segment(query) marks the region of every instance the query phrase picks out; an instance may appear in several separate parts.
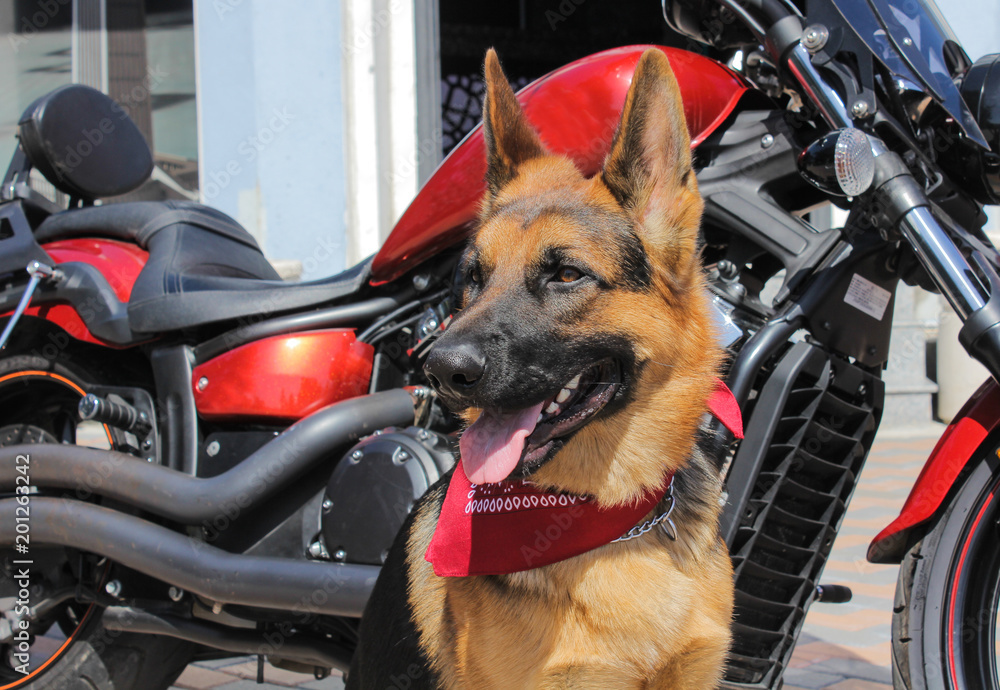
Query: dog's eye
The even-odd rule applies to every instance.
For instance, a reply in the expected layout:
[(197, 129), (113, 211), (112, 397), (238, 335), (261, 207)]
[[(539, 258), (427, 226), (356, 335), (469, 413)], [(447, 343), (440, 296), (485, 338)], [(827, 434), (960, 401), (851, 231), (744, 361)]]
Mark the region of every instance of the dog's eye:
[(482, 276), (480, 267), (477, 265), (471, 265), (467, 272), (467, 282), (473, 286), (479, 286), (482, 282)]
[(570, 283), (575, 282), (581, 279), (584, 275), (578, 270), (568, 266), (563, 266), (557, 270), (554, 277), (555, 281), (563, 283)]

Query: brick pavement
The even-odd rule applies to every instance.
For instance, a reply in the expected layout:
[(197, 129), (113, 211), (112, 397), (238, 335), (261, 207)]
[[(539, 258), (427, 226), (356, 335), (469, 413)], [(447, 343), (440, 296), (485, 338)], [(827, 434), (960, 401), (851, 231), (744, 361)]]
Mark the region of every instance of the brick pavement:
[[(898, 513), (912, 484), (943, 427), (935, 427), (908, 434), (883, 434), (877, 442), (865, 467), (824, 574), (823, 582), (850, 586), (854, 593), (853, 601), (846, 604), (816, 604), (809, 611), (803, 631), (785, 676), (785, 690), (891, 690), (890, 653), (892, 604), (897, 572), (897, 566), (875, 565), (866, 562), (865, 554), (871, 538)], [(256, 663), (252, 659), (240, 658), (192, 664), (177, 681), (175, 690), (277, 690), (290, 687), (330, 690), (343, 688), (342, 679), (336, 675), (322, 680), (266, 666), (264, 685), (256, 685)]]
[(865, 556), (870, 539), (896, 516), (943, 427), (934, 426), (905, 438), (899, 432), (878, 438), (865, 467), (822, 578), (823, 582), (850, 586), (854, 593), (853, 601), (845, 604), (815, 604), (808, 613), (801, 637), (785, 676), (785, 690), (891, 690), (891, 628), (892, 606), (898, 569), (896, 565), (877, 565), (868, 563)]

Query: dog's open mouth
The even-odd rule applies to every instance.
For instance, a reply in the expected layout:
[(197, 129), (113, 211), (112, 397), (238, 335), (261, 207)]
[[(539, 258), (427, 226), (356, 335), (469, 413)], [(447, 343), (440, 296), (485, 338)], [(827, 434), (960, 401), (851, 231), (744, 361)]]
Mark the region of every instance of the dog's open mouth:
[(484, 409), (478, 420), (463, 433), (460, 443), (461, 456), (466, 474), (471, 482), (476, 484), (500, 482), (515, 474), (525, 476), (549, 459), (562, 447), (568, 436), (583, 426), (607, 405), (622, 384), (620, 364), (607, 358), (591, 366), (571, 379), (557, 392), (534, 406), (514, 411)]

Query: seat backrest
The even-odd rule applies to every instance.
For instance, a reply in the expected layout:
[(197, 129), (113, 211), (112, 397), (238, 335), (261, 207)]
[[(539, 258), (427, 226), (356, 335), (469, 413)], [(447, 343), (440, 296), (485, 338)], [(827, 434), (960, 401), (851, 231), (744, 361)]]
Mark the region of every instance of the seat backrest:
[(148, 179), (153, 167), (152, 153), (141, 132), (122, 106), (103, 93), (87, 86), (72, 84), (57, 89), (33, 102), (24, 112), (18, 124), (18, 135), (25, 153), (32, 164), (55, 187), (70, 195), (90, 199), (120, 195), (136, 189)]

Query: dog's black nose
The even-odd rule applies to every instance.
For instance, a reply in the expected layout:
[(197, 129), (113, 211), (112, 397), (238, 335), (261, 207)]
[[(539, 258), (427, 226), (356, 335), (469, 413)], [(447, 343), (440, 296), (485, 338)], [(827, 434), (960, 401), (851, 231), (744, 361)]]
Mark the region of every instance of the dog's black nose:
[(428, 357), (424, 370), (432, 384), (439, 392), (457, 397), (465, 397), (471, 395), (477, 388), (483, 377), (486, 367), (486, 358), (478, 348), (467, 342), (451, 344), (439, 342), (434, 347)]

